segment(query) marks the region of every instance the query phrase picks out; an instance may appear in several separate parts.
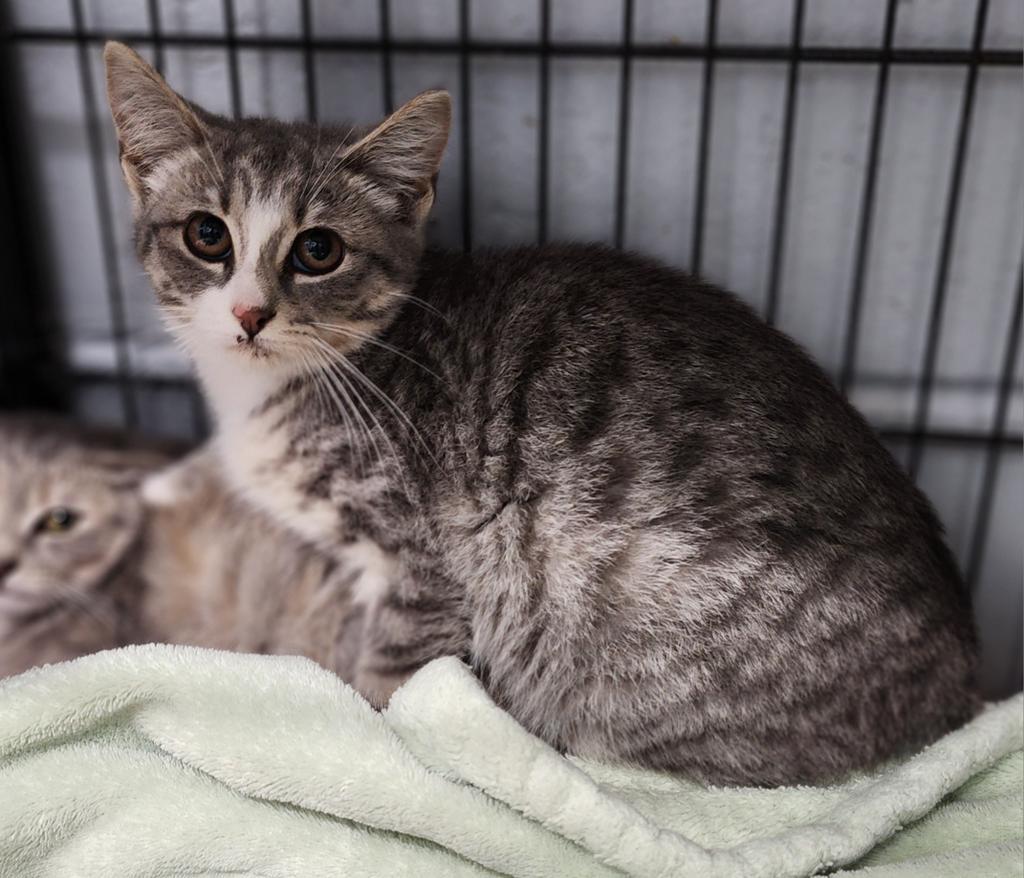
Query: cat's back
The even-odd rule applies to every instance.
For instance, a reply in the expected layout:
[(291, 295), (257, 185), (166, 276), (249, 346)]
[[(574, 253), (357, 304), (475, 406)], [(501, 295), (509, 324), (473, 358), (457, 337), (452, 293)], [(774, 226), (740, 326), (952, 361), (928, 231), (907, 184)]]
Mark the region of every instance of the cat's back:
[[(826, 526), (837, 541), (854, 542), (865, 525), (882, 526), (903, 545), (910, 530), (930, 537), (928, 550), (942, 556), (943, 579), (958, 580), (930, 505), (902, 471), (861, 415), (837, 392), (824, 372), (792, 339), (766, 324), (735, 295), (648, 258), (596, 245), (553, 245), (479, 251), (469, 255), (431, 252), (425, 260), (419, 293), (445, 316), (446, 321), (418, 320), (410, 348), (422, 343), (432, 367), (448, 371), (449, 384), (485, 406), (459, 415), (505, 425), (509, 431), (540, 431), (563, 456), (629, 454), (671, 483), (706, 489), (705, 501), (740, 520), (751, 517), (774, 523), (773, 537), (782, 543), (800, 539), (782, 520), (813, 534)], [(494, 416), (506, 405), (511, 421)]]
[[(797, 343), (765, 324), (735, 296), (653, 261), (599, 247), (554, 246), (428, 258), (418, 294), (445, 315), (447, 324), (435, 334), (419, 320), (416, 333), (399, 340), (446, 373), (456, 401), (450, 416), (455, 480), (477, 518), (465, 545), (488, 543), (475, 557), (457, 547), (460, 568), (481, 569), (487, 557), (523, 557), (521, 571), (495, 565), (488, 575), (495, 595), (526, 581), (569, 614), (556, 623), (547, 604), (523, 596), (522, 606), (541, 608), (495, 632), (522, 630), (522, 639), (496, 634), (488, 671), (495, 691), (536, 709), (536, 728), (553, 721), (544, 704), (573, 702), (559, 684), (559, 661), (600, 678), (605, 657), (616, 654), (618, 676), (654, 681), (680, 716), (713, 709), (765, 737), (756, 747), (779, 761), (760, 777), (819, 777), (845, 765), (865, 764), (933, 736), (970, 715), (977, 703), (971, 688), (976, 649), (969, 598), (932, 509), (868, 426)], [(636, 759), (694, 771), (698, 747), (683, 757), (671, 740), (646, 739)], [(843, 736), (830, 744), (800, 732), (787, 718), (846, 715)], [(610, 686), (608, 693), (587, 692), (589, 709), (637, 710), (634, 696)], [(729, 735), (705, 717), (674, 729), (677, 736)], [(786, 718), (748, 693), (763, 690), (783, 705)], [(480, 625), (517, 599), (495, 596)], [(723, 764), (730, 756), (708, 745), (708, 762)], [(696, 666), (709, 676), (698, 686), (691, 675)]]
[[(485, 249), (466, 254), (429, 250), (424, 259), (417, 292), (449, 318), (445, 326), (425, 318), (424, 327), (444, 335), (452, 345), (480, 346), (485, 339), (492, 359), (519, 351), (533, 360), (538, 373), (554, 363), (551, 354), (593, 355), (614, 362), (621, 383), (667, 373), (674, 379), (661, 389), (668, 394), (694, 383), (730, 386), (737, 392), (735, 402), (755, 406), (773, 406), (775, 419), (803, 417), (798, 405), (817, 397), (838, 398), (824, 374), (790, 338), (765, 324), (747, 304), (730, 292), (648, 257), (595, 244), (557, 244), (545, 246)], [(852, 413), (848, 406), (841, 409), (844, 416)]]
[[(445, 323), (428, 317), (417, 321), (409, 346), (423, 345), (432, 367), (448, 371), (449, 385), (481, 391), (520, 406), (521, 426), (554, 428), (560, 421), (572, 452), (585, 454), (591, 445), (639, 438), (633, 433), (616, 437), (616, 426), (643, 427), (677, 449), (673, 474), (680, 479), (696, 468), (714, 465), (724, 477), (759, 476), (765, 489), (781, 495), (803, 483), (808, 490), (841, 480), (932, 521), (931, 512), (860, 414), (837, 392), (821, 368), (789, 337), (766, 324), (737, 296), (652, 259), (598, 245), (555, 245), (476, 251), (472, 255), (428, 252), (418, 292), (445, 316)], [(866, 491), (871, 481), (884, 485), (885, 491)]]

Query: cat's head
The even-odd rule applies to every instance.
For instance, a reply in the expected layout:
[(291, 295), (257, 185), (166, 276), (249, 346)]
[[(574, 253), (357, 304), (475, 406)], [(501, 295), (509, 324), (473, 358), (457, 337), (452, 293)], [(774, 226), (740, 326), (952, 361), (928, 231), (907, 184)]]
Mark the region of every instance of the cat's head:
[(178, 96), (146, 62), (125, 45), (109, 43), (105, 52), (108, 94), (119, 142), (122, 168), (134, 199), (137, 251), (153, 281), (166, 319), (205, 372), (224, 368), (237, 375), (238, 368), (287, 376), (323, 362), (333, 351), (350, 352), (389, 323), (412, 285), (423, 246), (423, 231), (450, 125), (450, 99), (444, 91), (423, 92), (366, 134), (344, 128), (260, 119), (229, 120), (207, 112)]
[(92, 593), (99, 589), (136, 541), (142, 527), (143, 513), (137, 485), (142, 477), (168, 460), (156, 451), (116, 448), (108, 436), (46, 419), (0, 416), (0, 633), (21, 618), (31, 616), (58, 603), (87, 607)]

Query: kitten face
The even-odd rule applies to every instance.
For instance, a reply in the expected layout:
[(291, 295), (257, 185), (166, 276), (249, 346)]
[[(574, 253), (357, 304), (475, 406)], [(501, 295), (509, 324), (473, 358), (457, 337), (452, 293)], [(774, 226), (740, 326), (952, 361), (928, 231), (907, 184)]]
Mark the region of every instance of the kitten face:
[(0, 633), (20, 620), (62, 602), (84, 605), (129, 549), (141, 527), (141, 505), (131, 485), (131, 471), (107, 466), (108, 460), (101, 451), (79, 447), (50, 430), (38, 430), (20, 421), (0, 421)]
[(422, 227), (433, 198), (433, 185), (447, 137), (451, 102), (445, 92), (424, 92), (362, 138), (345, 129), (254, 119), (231, 122), (186, 103), (130, 48), (110, 43), (105, 53), (109, 99), (119, 139), (123, 169), (136, 206), (136, 249), (155, 286), (166, 321), (196, 360), (204, 377), (221, 372), (289, 377), (358, 347), (388, 324), (414, 281), (422, 244)]

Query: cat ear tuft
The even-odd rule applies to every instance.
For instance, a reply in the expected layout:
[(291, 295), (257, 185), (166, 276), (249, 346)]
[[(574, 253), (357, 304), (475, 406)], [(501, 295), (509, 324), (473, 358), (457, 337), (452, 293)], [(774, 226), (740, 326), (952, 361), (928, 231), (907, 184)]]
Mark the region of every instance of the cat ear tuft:
[(104, 51), (108, 100), (118, 137), (122, 167), (129, 186), (136, 197), (141, 197), (145, 190), (145, 178), (162, 159), (181, 149), (201, 143), (205, 134), (203, 124), (192, 109), (137, 52), (122, 43), (107, 42)]
[(448, 139), (451, 120), (451, 98), (445, 90), (433, 90), (419, 94), (401, 107), (346, 151), (341, 163), (356, 169), (363, 169), (395, 186), (418, 203), (417, 210), (425, 212), (432, 201), (433, 187)]

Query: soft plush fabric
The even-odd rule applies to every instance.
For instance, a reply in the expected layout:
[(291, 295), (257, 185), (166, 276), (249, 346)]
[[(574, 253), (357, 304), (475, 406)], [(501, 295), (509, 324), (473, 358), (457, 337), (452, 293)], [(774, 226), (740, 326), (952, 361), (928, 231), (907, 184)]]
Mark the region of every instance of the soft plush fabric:
[(0, 684), (0, 876), (303, 876), (681, 876), (800, 876), (839, 869), (865, 878), (1024, 875), (1021, 696), (990, 708), (973, 722), (902, 764), (830, 788), (709, 789), (662, 775), (564, 758), (527, 733), (491, 702), (468, 670), (453, 658), (433, 662), (399, 690), (385, 714), (377, 713), (338, 678), (305, 659), (240, 655), (177, 647), (151, 646), (122, 649), (36, 670)]

